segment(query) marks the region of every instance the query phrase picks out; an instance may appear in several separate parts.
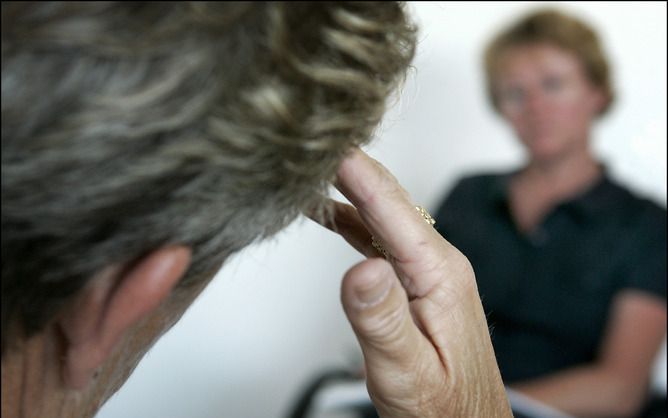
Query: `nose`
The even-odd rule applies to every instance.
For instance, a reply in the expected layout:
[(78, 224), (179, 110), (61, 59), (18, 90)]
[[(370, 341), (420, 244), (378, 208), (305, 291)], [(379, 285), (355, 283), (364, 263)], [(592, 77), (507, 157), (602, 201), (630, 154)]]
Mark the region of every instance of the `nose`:
[(530, 115), (540, 115), (547, 110), (548, 105), (547, 100), (545, 94), (541, 89), (537, 88), (533, 88), (527, 90), (525, 97), (524, 106), (524, 112)]

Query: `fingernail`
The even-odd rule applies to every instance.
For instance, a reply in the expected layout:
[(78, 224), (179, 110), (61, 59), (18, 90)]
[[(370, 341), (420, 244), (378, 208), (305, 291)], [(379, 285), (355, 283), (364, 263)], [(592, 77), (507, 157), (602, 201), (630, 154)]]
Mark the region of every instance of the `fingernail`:
[(391, 281), (387, 274), (379, 274), (367, 278), (364, 283), (359, 284), (355, 289), (355, 294), (359, 302), (361, 308), (367, 308), (375, 305), (381, 302), (388, 295), (391, 285)]

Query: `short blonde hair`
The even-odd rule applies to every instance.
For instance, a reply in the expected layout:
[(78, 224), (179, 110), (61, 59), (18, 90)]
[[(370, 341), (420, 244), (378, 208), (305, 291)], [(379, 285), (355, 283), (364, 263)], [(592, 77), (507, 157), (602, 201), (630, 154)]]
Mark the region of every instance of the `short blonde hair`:
[(582, 64), (587, 76), (594, 85), (602, 90), (607, 99), (606, 103), (599, 113), (599, 117), (606, 113), (612, 104), (615, 96), (611, 82), (611, 74), (610, 65), (597, 35), (591, 27), (582, 21), (574, 17), (552, 9), (545, 9), (538, 11), (532, 12), (501, 32), (489, 43), (484, 54), (484, 64), (488, 97), (494, 109), (500, 111), (494, 87), (494, 82), (500, 58), (508, 49), (517, 46), (530, 44), (545, 43), (555, 45), (575, 54)]

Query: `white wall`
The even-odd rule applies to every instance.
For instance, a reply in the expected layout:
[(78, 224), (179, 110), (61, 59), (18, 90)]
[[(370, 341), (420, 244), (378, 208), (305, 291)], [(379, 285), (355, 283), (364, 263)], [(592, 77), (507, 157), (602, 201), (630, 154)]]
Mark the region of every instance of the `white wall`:
[[(227, 264), (182, 320), (152, 349), (120, 392), (103, 409), (97, 417), (280, 418), (305, 380), (326, 367), (344, 365), (357, 356), (356, 344), (339, 304), (339, 280), (345, 271), (362, 258), (346, 246), (343, 240), (302, 219), (270, 241), (249, 248)], [(410, 5), (422, 27), (414, 72), (407, 82), (400, 103), (389, 113), (377, 135), (381, 138), (369, 148), (370, 153), (390, 168), (418, 202), (433, 209), (447, 188), (464, 172), (513, 166), (523, 158), (508, 129), (491, 113), (485, 101), (479, 63), (482, 44), (504, 23), (534, 5), (527, 3), (419, 3)], [(588, 19), (600, 32), (613, 64), (619, 100), (612, 113), (595, 129), (596, 147), (615, 177), (666, 206), (666, 4), (633, 2), (576, 3), (557, 4)], [(658, 376), (665, 386), (665, 351), (662, 372)]]

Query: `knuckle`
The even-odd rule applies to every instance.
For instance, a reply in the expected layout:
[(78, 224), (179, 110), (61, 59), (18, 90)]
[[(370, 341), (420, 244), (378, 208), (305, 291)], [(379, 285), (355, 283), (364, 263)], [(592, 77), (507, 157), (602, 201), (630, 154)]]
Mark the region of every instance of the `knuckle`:
[(398, 305), (379, 315), (371, 315), (362, 319), (360, 326), (368, 339), (374, 342), (392, 346), (395, 344), (401, 344), (407, 336), (403, 331), (404, 311), (402, 305)]
[(463, 253), (443, 239), (439, 237), (439, 245), (426, 245), (422, 251), (424, 255), (422, 259), (423, 269), (424, 273), (437, 273), (444, 277), (458, 278), (467, 281), (476, 279), (473, 266), (470, 261)]
[(471, 280), (475, 280), (475, 275), (474, 268), (469, 259), (462, 253), (458, 250), (454, 249), (451, 264), (452, 264), (453, 272), (459, 277), (467, 281)]

